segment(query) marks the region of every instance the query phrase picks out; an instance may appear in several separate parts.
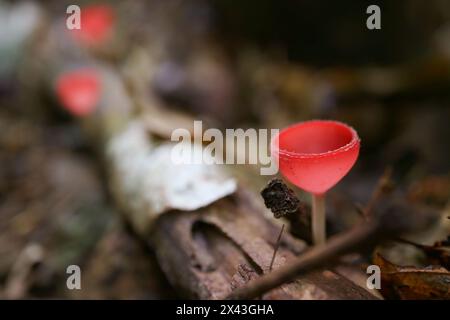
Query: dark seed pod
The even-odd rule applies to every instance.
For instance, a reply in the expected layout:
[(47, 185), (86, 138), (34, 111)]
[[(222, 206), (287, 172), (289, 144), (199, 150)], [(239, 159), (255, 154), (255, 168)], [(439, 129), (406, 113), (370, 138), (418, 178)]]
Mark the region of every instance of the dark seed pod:
[(265, 205), (268, 208), (273, 212), (275, 218), (279, 218), (287, 215), (293, 213), (298, 212), (301, 206), (301, 202), (296, 196), (294, 192), (280, 179), (272, 179), (269, 183), (261, 192), (261, 196), (263, 197)]

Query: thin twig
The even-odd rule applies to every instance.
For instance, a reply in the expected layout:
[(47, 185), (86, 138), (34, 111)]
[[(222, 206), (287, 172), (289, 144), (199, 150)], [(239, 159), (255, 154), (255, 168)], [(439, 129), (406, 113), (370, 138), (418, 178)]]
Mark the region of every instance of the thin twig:
[(394, 239), (395, 241), (406, 244), (416, 247), (421, 248), (427, 247), (423, 245), (403, 238), (398, 237)]
[(322, 267), (333, 262), (332, 260), (362, 244), (373, 238), (377, 229), (376, 224), (370, 223), (365, 223), (344, 234), (336, 236), (323, 245), (314, 246), (295, 261), (291, 263), (248, 283), (247, 285), (239, 288), (232, 292), (227, 298), (232, 300), (237, 299), (251, 299), (260, 296), (266, 292), (275, 288), (293, 279), (299, 275), (318, 267)]
[[(252, 299), (259, 296), (289, 281), (293, 280), (298, 276), (315, 268), (328, 266), (336, 262), (337, 258), (343, 254), (373, 245), (380, 241), (396, 237), (400, 234), (420, 230), (429, 227), (434, 219), (430, 219), (433, 215), (431, 211), (424, 209), (412, 208), (405, 202), (394, 201), (388, 205), (385, 203), (375, 212), (371, 212), (371, 217), (369, 221), (361, 223), (349, 231), (345, 233), (334, 236), (325, 244), (312, 247), (293, 262), (250, 282), (246, 285), (237, 289), (230, 294), (226, 299)], [(409, 216), (406, 220), (406, 214)]]
[(279, 248), (281, 242), (281, 238), (285, 227), (285, 224), (282, 225), (282, 226), (276, 242), (273, 254), (269, 268), (270, 273), (271, 272), (273, 268), (273, 266), (277, 252)]
[(353, 205), (355, 209), (358, 214), (366, 219), (367, 219), (367, 216), (366, 215), (364, 206), (360, 203), (353, 203)]
[(388, 194), (392, 191), (393, 187), (392, 176), (392, 167), (387, 167), (379, 179), (375, 188), (368, 202), (363, 211), (364, 217), (367, 219), (369, 219), (373, 208), (376, 203), (384, 196)]

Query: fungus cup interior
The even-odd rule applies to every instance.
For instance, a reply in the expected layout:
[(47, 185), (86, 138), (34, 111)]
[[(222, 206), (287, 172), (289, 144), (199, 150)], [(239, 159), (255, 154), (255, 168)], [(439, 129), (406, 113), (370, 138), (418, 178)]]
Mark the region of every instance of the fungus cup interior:
[(343, 178), (349, 171), (356, 161), (359, 153), (360, 140), (355, 130), (349, 126), (343, 123), (335, 121), (319, 120), (304, 122), (294, 125), (283, 130), (273, 139), (271, 148), (273, 156), (278, 162), (281, 173), (291, 182), (300, 188), (317, 195), (323, 194)]

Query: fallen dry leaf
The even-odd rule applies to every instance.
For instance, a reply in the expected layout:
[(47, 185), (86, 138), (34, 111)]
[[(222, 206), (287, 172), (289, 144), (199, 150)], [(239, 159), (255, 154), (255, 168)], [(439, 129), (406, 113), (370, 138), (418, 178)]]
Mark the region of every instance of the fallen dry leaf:
[(419, 244), (408, 240), (401, 239), (401, 242), (411, 245), (417, 248), (422, 250), (426, 255), (430, 264), (442, 266), (448, 270), (450, 270), (450, 235), (446, 240), (435, 242), (432, 246)]
[(375, 254), (374, 263), (380, 267), (381, 271), (381, 292), (385, 298), (402, 299), (450, 299), (450, 272), (444, 268), (440, 267), (434, 268), (426, 268), (406, 267), (395, 265), (384, 258), (379, 254)]

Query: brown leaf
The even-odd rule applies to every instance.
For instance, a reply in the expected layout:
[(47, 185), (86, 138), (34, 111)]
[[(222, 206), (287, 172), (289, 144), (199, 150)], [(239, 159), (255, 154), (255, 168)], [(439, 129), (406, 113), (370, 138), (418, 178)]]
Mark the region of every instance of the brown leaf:
[(383, 258), (380, 254), (375, 254), (374, 263), (380, 267), (381, 271), (381, 292), (385, 298), (402, 299), (450, 299), (450, 272), (444, 268), (427, 268), (405, 267), (396, 265)]
[(420, 249), (425, 253), (430, 263), (434, 265), (440, 265), (450, 271), (450, 236), (445, 240), (436, 242), (433, 246), (424, 245), (412, 242), (412, 241), (401, 239), (401, 242), (407, 243)]
[(423, 249), (429, 258), (432, 259), (447, 269), (450, 270), (450, 245), (449, 241), (450, 239), (450, 235), (446, 240), (438, 242), (437, 242), (432, 246), (423, 246)]

